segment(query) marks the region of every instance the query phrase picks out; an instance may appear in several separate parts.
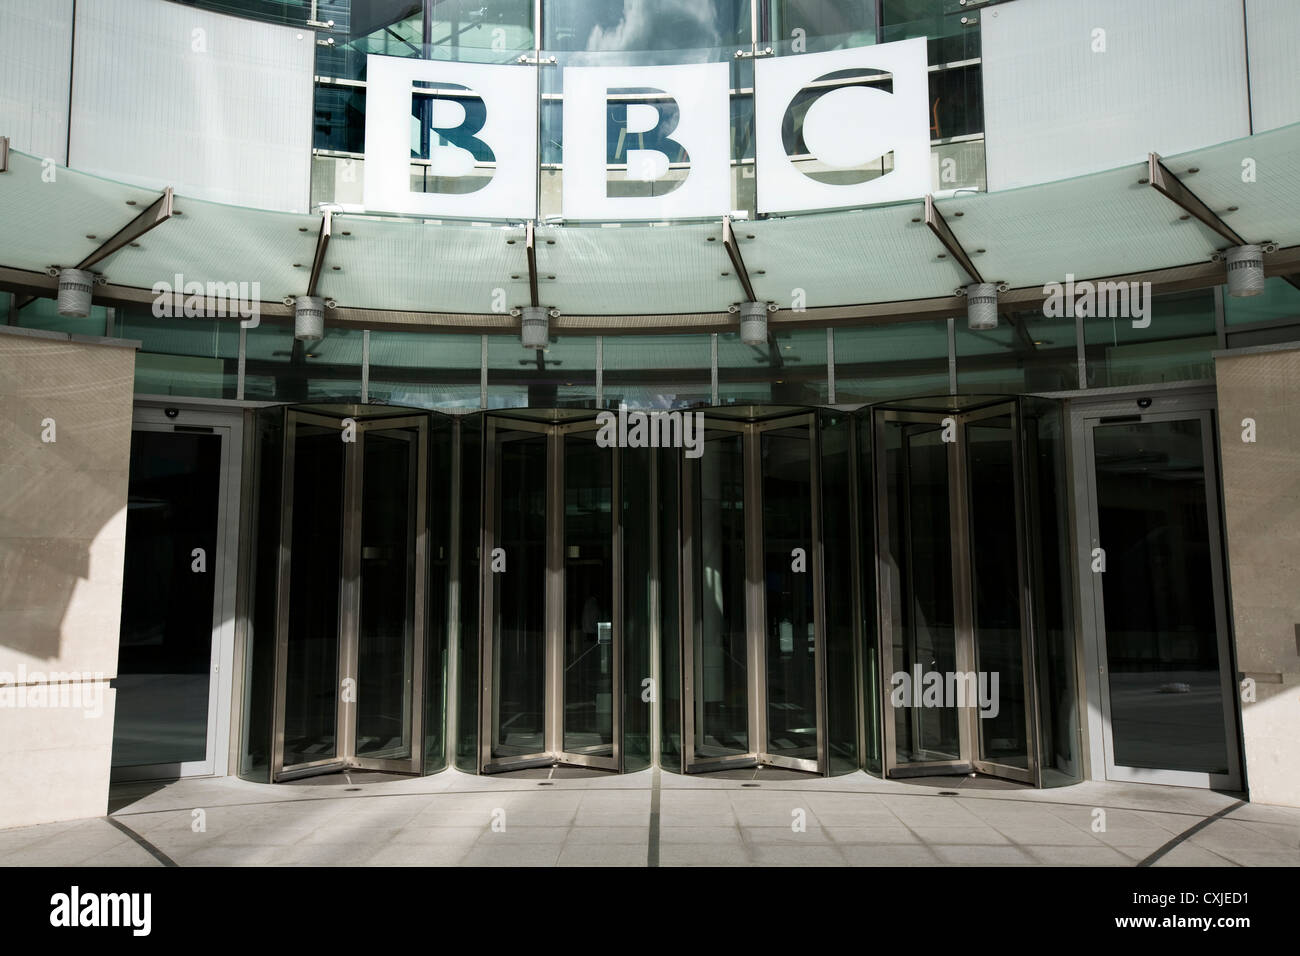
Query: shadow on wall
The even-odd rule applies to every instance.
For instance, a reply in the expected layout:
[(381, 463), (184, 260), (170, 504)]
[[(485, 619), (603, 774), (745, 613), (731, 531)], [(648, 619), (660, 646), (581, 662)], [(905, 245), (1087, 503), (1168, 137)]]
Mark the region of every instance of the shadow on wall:
[(132, 407), (134, 352), (129, 349), (76, 343), (60, 338), (2, 335), (0, 343), (0, 489), (0, 671), (16, 672), (19, 662), (31, 669), (40, 660), (53, 669), (99, 672), (111, 678), (115, 671), (120, 613)]

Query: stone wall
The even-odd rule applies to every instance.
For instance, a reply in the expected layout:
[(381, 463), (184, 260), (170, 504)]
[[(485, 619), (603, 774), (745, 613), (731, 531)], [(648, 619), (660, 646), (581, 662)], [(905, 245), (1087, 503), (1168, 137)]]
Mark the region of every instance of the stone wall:
[(113, 734), (114, 692), (108, 684), (116, 675), (124, 555), (135, 350), (120, 343), (0, 326), (0, 589), (0, 828), (106, 814)]

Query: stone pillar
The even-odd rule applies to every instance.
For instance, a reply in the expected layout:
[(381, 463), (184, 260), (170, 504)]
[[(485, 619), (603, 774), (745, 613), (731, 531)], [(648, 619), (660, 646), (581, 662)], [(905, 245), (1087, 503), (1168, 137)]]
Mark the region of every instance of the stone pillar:
[(0, 828), (106, 814), (113, 735), (114, 696), (122, 591), (135, 351), (122, 343), (9, 327), (0, 329), (0, 782)]
[(1245, 768), (1251, 801), (1300, 807), (1300, 348), (1267, 347), (1215, 356), (1227, 542), (1239, 686), (1249, 680), (1242, 708)]

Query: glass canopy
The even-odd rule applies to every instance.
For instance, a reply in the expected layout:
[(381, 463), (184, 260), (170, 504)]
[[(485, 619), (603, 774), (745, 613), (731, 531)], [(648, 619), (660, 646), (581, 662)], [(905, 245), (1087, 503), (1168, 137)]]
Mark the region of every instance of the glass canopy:
[[(1147, 174), (1144, 163), (1095, 174), (1001, 192), (957, 195), (934, 202), (985, 279), (1028, 290), (1073, 274), (1077, 281), (1207, 263), (1227, 242), (1140, 180)], [(404, 325), (507, 330), (516, 324), (509, 310), (530, 303), (524, 224), (473, 224), (336, 214), (316, 293), (336, 302), (328, 320), (357, 327)], [(800, 308), (838, 310), (825, 318), (842, 321), (869, 314), (867, 307), (895, 304), (894, 313), (925, 318), (969, 280), (924, 224), (923, 204), (918, 201), (834, 212), (737, 222), (735, 232), (756, 298), (778, 306), (777, 321), (797, 320)], [(721, 222), (537, 227), (538, 300), (559, 312), (555, 330), (717, 330), (735, 321), (728, 308), (746, 297), (723, 241)], [(150, 289), (158, 282), (255, 283), (272, 315), (286, 297), (306, 294), (322, 217), (226, 206), (177, 196), (177, 215), (94, 267), (108, 280), (97, 293), (101, 300), (151, 301)], [(8, 170), (0, 178), (0, 284), (54, 290), (47, 268), (75, 266), (152, 203), (157, 193), (49, 164), (36, 157), (10, 150)], [(1300, 245), (1300, 123), (1164, 159), (1165, 165), (1248, 241)], [(1242, 182), (1245, 159), (1253, 161), (1255, 181)], [(936, 299), (924, 308), (905, 304)]]

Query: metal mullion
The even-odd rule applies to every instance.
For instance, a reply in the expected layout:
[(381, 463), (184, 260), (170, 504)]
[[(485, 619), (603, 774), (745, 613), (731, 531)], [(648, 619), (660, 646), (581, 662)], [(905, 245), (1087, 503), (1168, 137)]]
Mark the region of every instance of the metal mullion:
[(949, 394), (956, 395), (958, 391), (958, 376), (955, 331), (955, 317), (948, 317), (946, 330), (947, 335)]
[(547, 436), (548, 456), (547, 481), (547, 555), (545, 617), (545, 747), (548, 754), (557, 755), (563, 751), (564, 684), (563, 679), (564, 586), (564, 436), (552, 428)]
[(1029, 559), (1030, 548), (1029, 535), (1030, 517), (1027, 510), (1027, 493), (1025, 449), (1021, 434), (1023, 420), (1018, 402), (1009, 407), (1011, 421), (1013, 489), (1016, 527), (1017, 561), (1022, 650), (1021, 681), (1025, 696), (1027, 767), (1031, 784), (1042, 787), (1039, 704), (1036, 659), (1034, 585), (1035, 577)]
[(834, 343), (834, 327), (828, 326), (826, 330), (827, 342), (827, 404), (832, 406), (836, 404), (835, 348)]
[(495, 544), (500, 496), (496, 475), (498, 452), (494, 420), (489, 416), (484, 422), (483, 455), (483, 501), (479, 556), (480, 589), (479, 634), (479, 676), (478, 683), (479, 705), (479, 771), (484, 772), (493, 759), (492, 749), (495, 736), (493, 725), (493, 703), (495, 699), (493, 660), (497, 624), (494, 575), (491, 569), (491, 554)]
[(711, 364), (711, 405), (716, 406), (719, 404), (719, 377), (718, 354), (718, 333), (710, 333)]
[[(975, 672), (975, 655), (971, 599), (972, 575), (969, 545), (969, 502), (965, 453), (967, 442), (965, 416), (961, 416), (956, 422), (958, 441), (950, 444), (948, 455), (948, 471), (955, 649), (956, 653), (955, 667), (958, 672)], [(977, 708), (968, 706), (959, 709), (958, 720), (961, 757), (967, 763), (978, 759), (979, 735)]]
[(762, 542), (762, 504), (760, 434), (754, 424), (746, 426), (743, 442), (744, 496), (744, 547), (746, 574), (745, 591), (746, 598), (747, 674), (749, 689), (749, 753), (757, 755), (767, 751), (766, 700), (766, 675), (764, 638), (766, 606), (763, 586), (764, 576)]
[(679, 460), (681, 525), (684, 532), (678, 542), (678, 549), (682, 690), (681, 695), (682, 717), (682, 772), (689, 772), (695, 758), (695, 710), (697, 685), (694, 668), (696, 638), (702, 632), (697, 627), (695, 610), (693, 545), (699, 533), (695, 515), (695, 503), (696, 493), (693, 469), (689, 462)]
[(241, 323), (239, 329), (239, 338), (237, 364), (236, 400), (243, 401), (245, 396), (246, 372), (247, 344), (247, 328)]
[[(866, 754), (866, 690), (864, 666), (867, 636), (864, 631), (864, 592), (861, 524), (862, 506), (862, 477), (860, 471), (861, 442), (859, 420), (856, 416), (849, 416), (847, 422), (849, 429), (848, 455), (850, 542), (851, 603), (852, 623), (851, 658), (854, 671), (854, 686), (857, 768), (865, 768)], [(872, 485), (867, 483), (867, 494), (871, 493)]]
[(874, 504), (876, 523), (874, 539), (876, 555), (874, 581), (876, 589), (876, 613), (879, 636), (880, 666), (880, 706), (882, 726), (882, 776), (888, 778), (897, 765), (897, 746), (896, 715), (891, 708), (892, 695), (889, 676), (894, 672), (894, 643), (893, 598), (898, 582), (890, 579), (890, 563), (882, 558), (889, 553), (889, 520), (886, 442), (886, 416), (877, 412), (868, 412), (873, 417), (871, 422), (873, 439), (872, 462), (876, 477)]
[(1087, 376), (1087, 370), (1086, 347), (1084, 317), (1076, 315), (1075, 320), (1076, 348), (1076, 354), (1078, 378), (1078, 388), (1085, 391), (1088, 387)]
[[(650, 456), (651, 461), (649, 483), (651, 524), (650, 534), (649, 625), (648, 630), (649, 652), (649, 677), (654, 691), (649, 706), (649, 736), (652, 767), (660, 766), (661, 741), (662, 679), (660, 669), (662, 633), (661, 626), (662, 600), (662, 551), (665, 543), (661, 540), (659, 515), (661, 491), (660, 486), (661, 450), (653, 449)], [(622, 587), (623, 569), (620, 565), (619, 580), (620, 592)], [(626, 697), (627, 688), (622, 690)]]
[(348, 701), (340, 693), (338, 715), (339, 757), (347, 762), (356, 758), (356, 725), (358, 706), (356, 695), (359, 690), (359, 650), (361, 513), (365, 428), (358, 425), (355, 435), (356, 441), (345, 443), (343, 527), (343, 546), (339, 603), (338, 667), (339, 672), (337, 692), (349, 677), (353, 682), (353, 700)]
[[(461, 661), (460, 640), (461, 556), (462, 506), (450, 507), (448, 535), (448, 603), (445, 624), (447, 640), (443, 703), (444, 707), (444, 758), (446, 766), (455, 767), (459, 729), (459, 714), (460, 698), (459, 677)], [(461, 480), (463, 451), (462, 443), (463, 423), (459, 417), (451, 421), (451, 453), (450, 502), (462, 502), (463, 489)]]
[(1083, 418), (1081, 422), (1084, 446), (1083, 465), (1086, 476), (1087, 512), (1083, 517), (1088, 523), (1090, 541), (1094, 543), (1086, 555), (1081, 555), (1080, 574), (1088, 573), (1091, 593), (1098, 668), (1096, 677), (1099, 694), (1102, 728), (1103, 762), (1106, 779), (1116, 779), (1111, 718), (1108, 639), (1104, 623), (1105, 619), (1103, 582), (1098, 573), (1084, 570), (1091, 567), (1091, 548), (1104, 548), (1100, 536), (1094, 430), (1101, 421), (1097, 418)]
[(410, 701), (411, 711), (411, 771), (417, 773), (422, 773), (425, 753), (424, 738), (424, 714), (426, 639), (426, 583), (428, 579), (429, 536), (427, 506), (428, 460), (428, 419), (417, 425), (415, 476), (416, 511), (414, 561), (414, 589), (411, 625), (412, 660)]
[(282, 451), (281, 482), (280, 535), (277, 575), (277, 599), (274, 701), (270, 773), (272, 782), (278, 779), (283, 771), (287, 693), (287, 673), (290, 582), (291, 578), (293, 481), (295, 464), (296, 414), (290, 411), (285, 413), (284, 444)]
[(361, 400), (363, 404), (369, 404), (370, 354), (370, 329), (363, 330), (362, 353), (361, 382)]
[(810, 517), (812, 562), (814, 610), (814, 663), (817, 724), (817, 755), (818, 772), (825, 776), (829, 775), (826, 681), (826, 625), (825, 568), (821, 520), (822, 510), (820, 425), (817, 415), (808, 415), (808, 420), (811, 496), (810, 501)]
[[(900, 577), (898, 586), (900, 618), (905, 598), (911, 606), (910, 595), (904, 595), (903, 584), (904, 579), (912, 587), (911, 582), (915, 581), (914, 556), (911, 536), (913, 505), (911, 448), (913, 435), (904, 427), (900, 434), (900, 455), (903, 473), (899, 486), (899, 535), (903, 550), (902, 559), (903, 573)], [(911, 701), (905, 701), (903, 706), (905, 718), (910, 729), (909, 756), (921, 752), (919, 742), (924, 739), (923, 711), (914, 706)], [(902, 641), (904, 656), (916, 657), (917, 639), (913, 626), (904, 635)], [(904, 766), (912, 765), (916, 761), (910, 760), (899, 762)], [(913, 660), (913, 673), (918, 662)], [(957, 638), (954, 629), (954, 643)]]
[(621, 773), (624, 768), (623, 725), (624, 709), (623, 651), (625, 636), (623, 609), (622, 451), (616, 447), (613, 451), (611, 500), (612, 568), (612, 607), (611, 662), (612, 756), (615, 769)]

